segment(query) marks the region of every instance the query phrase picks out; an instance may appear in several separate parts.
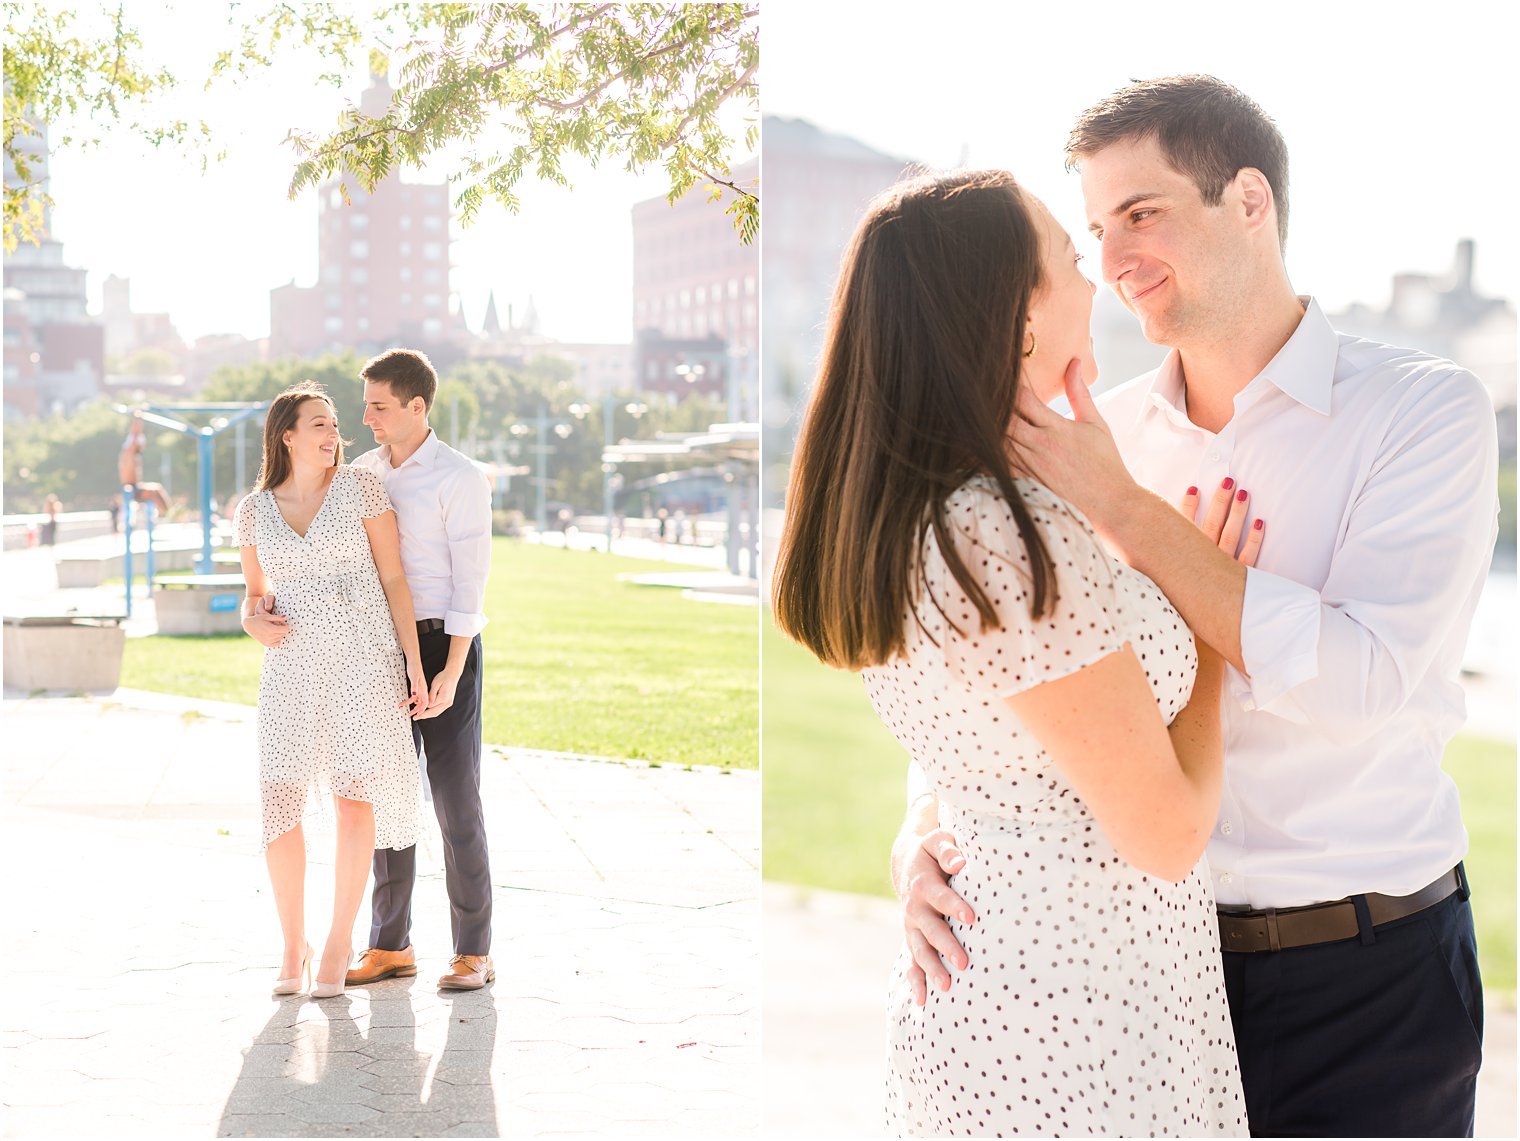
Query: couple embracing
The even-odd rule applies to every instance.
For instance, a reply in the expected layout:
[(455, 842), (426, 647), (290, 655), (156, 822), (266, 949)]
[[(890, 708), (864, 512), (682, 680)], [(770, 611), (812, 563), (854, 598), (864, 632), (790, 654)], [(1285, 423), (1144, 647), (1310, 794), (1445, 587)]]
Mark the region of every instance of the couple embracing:
[[(482, 668), (480, 643), (491, 538), (490, 486), (470, 460), (440, 441), (427, 424), (438, 380), (425, 354), (396, 348), (363, 366), (365, 416), (379, 446), (346, 465), (336, 409), (321, 387), (306, 381), (279, 395), (266, 416), (262, 467), (254, 489), (237, 507), (235, 523), (246, 587), (242, 626), (265, 647), (258, 698), (258, 736), (264, 848), (284, 941), (283, 966), (274, 993), (335, 997), (350, 986), (418, 973), (409, 933), (419, 817), (419, 751), (426, 759), (433, 804), (441, 827), (455, 953), (439, 987), (476, 990), (495, 978), (490, 953), (492, 897), (480, 787)], [(305, 819), (311, 790), (316, 814), (324, 816), (330, 794), (337, 832), (334, 914), (312, 981), (314, 951), (304, 934)], [(352, 970), (352, 929), (372, 864), (374, 877), (369, 944)]]
[[(911, 755), (909, 812), (891, 861), (908, 935), (890, 986), (888, 1123), (906, 1135), (1471, 1136), (1483, 1014), (1457, 790), (1439, 764), (1464, 715), (1459, 666), (1496, 537), (1496, 435), (1491, 403), (1477, 379), (1450, 362), (1336, 333), (1315, 301), (1291, 288), (1283, 257), (1288, 217), (1287, 149), (1274, 123), (1242, 92), (1205, 75), (1133, 83), (1082, 114), (1066, 145), (1102, 255), (1101, 275), (1168, 356), (1159, 368), (1092, 401), (1091, 285), (1062, 227), (1004, 171), (960, 172), (905, 181), (873, 201), (844, 259), (817, 385), (796, 450), (773, 592), (778, 625), (832, 665), (863, 670), (872, 704)], [(1074, 420), (1046, 407), (1064, 394)]]

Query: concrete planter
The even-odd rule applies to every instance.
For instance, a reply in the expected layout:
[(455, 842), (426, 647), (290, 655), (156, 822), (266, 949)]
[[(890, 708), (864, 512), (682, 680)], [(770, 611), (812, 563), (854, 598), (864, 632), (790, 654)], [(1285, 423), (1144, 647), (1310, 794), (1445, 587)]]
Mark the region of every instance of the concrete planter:
[(244, 583), (241, 574), (181, 576), (155, 579), (153, 596), (159, 635), (204, 635), (242, 632), (240, 605), (244, 596)]
[(5, 619), (3, 632), (4, 686), (30, 692), (38, 690), (89, 691), (114, 691), (119, 684), (125, 635), (118, 618), (33, 617)]

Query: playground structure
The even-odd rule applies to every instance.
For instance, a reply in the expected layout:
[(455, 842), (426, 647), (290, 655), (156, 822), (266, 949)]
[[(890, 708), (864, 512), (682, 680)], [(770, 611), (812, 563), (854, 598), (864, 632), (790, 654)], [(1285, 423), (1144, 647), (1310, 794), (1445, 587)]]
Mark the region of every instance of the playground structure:
[[(198, 485), (203, 544), (195, 566), (201, 576), (213, 575), (212, 523), (213, 445), (217, 435), (269, 409), (269, 402), (241, 402), (216, 404), (188, 403), (164, 405), (148, 404), (135, 408), (116, 404), (113, 410), (133, 418), (127, 439), (123, 445), (120, 472), (122, 479), (126, 617), (132, 614), (134, 564), (132, 538), (134, 530), (134, 504), (140, 504), (146, 543), (146, 579), (151, 595), (155, 574), (153, 531), (155, 515), (168, 505), (161, 486), (142, 482), (142, 456), (146, 443), (142, 425), (148, 422), (196, 438), (198, 451)], [(212, 424), (200, 427), (181, 418), (185, 414), (212, 415)]]

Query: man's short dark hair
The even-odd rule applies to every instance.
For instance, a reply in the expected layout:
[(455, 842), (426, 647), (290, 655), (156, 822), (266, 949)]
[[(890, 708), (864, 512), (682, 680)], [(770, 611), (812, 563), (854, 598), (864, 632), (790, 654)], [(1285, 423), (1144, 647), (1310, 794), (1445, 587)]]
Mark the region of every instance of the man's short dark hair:
[(426, 409), (430, 411), (434, 401), (438, 382), (437, 374), (428, 357), (421, 351), (403, 348), (398, 348), (384, 352), (368, 361), (360, 370), (360, 376), (365, 380), (388, 385), (392, 393), (401, 404), (408, 405), (416, 397), (422, 397)]
[(1209, 75), (1194, 74), (1134, 82), (1091, 107), (1078, 118), (1065, 147), (1067, 169), (1075, 169), (1081, 160), (1118, 142), (1154, 138), (1169, 164), (1195, 182), (1206, 205), (1219, 205), (1224, 190), (1242, 167), (1259, 169), (1273, 189), (1280, 245), (1286, 245), (1289, 200), (1287, 147), (1274, 121), (1252, 100), (1236, 88)]

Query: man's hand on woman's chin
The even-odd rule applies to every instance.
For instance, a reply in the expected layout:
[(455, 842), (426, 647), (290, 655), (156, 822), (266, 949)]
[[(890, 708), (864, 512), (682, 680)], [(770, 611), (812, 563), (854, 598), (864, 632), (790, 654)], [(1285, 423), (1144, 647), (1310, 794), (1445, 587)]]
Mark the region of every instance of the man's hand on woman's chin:
[(949, 990), (951, 979), (946, 963), (961, 971), (967, 968), (969, 959), (946, 921), (948, 917), (968, 925), (976, 919), (970, 907), (948, 884), (948, 876), (963, 869), (966, 861), (951, 833), (939, 827), (925, 834), (916, 833), (910, 824), (903, 829), (893, 847), (894, 887), (902, 903), (906, 942), (913, 960), (907, 975), (917, 1005), (925, 1004), (929, 984), (942, 991)]

